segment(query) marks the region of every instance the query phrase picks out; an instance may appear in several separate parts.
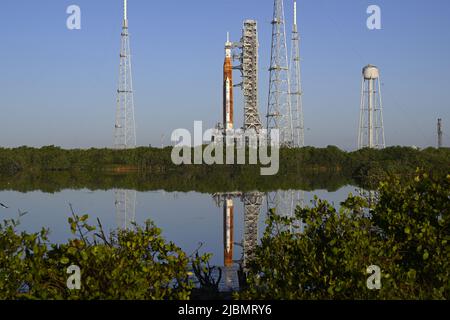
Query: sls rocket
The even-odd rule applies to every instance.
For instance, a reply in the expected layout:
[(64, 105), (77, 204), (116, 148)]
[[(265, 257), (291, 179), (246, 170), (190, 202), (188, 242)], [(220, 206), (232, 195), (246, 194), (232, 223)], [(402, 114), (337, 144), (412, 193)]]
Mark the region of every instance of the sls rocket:
[(224, 267), (231, 267), (233, 264), (233, 255), (234, 237), (233, 232), (234, 234), (234, 205), (232, 199), (225, 199), (224, 204)]
[(227, 34), (227, 41), (225, 44), (225, 50), (224, 73), (224, 79), (223, 86), (224, 96), (223, 103), (224, 129), (229, 130), (234, 128), (234, 121), (233, 116), (234, 111), (233, 98), (233, 82), (232, 73), (233, 69), (232, 62), (232, 44), (229, 39), (229, 34)]

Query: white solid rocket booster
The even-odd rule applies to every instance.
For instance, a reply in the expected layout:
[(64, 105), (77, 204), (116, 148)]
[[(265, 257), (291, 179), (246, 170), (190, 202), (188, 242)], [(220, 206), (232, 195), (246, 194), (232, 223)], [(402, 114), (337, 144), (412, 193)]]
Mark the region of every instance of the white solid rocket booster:
[(224, 104), (223, 108), (224, 120), (224, 126), (225, 130), (230, 130), (234, 128), (233, 112), (233, 94), (232, 63), (232, 44), (229, 39), (229, 34), (227, 34), (227, 41), (225, 44), (225, 51), (224, 74)]

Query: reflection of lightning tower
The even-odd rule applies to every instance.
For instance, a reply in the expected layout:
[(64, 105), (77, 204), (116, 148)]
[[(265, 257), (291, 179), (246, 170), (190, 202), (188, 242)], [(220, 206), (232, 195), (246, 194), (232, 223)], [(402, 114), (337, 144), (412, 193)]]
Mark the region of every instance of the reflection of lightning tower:
[(135, 221), (136, 190), (115, 190), (114, 192), (115, 200), (115, 204), (117, 224), (118, 228), (123, 229), (129, 229)]
[(244, 209), (244, 228), (243, 251), (243, 266), (244, 270), (246, 270), (248, 262), (253, 258), (255, 250), (258, 244), (258, 221), (262, 203), (263, 199), (263, 194), (258, 192), (251, 192), (243, 195)]
[(302, 100), (302, 95), (303, 95), (301, 83), (300, 51), (300, 37), (297, 25), (297, 2), (294, 0), (294, 21), (292, 35), (291, 60), (290, 68), (291, 94), (292, 115), (293, 129), (293, 146), (298, 148), (300, 147), (304, 147), (304, 122)]
[(116, 117), (114, 137), (114, 148), (119, 149), (133, 148), (136, 147), (136, 136), (135, 127), (134, 108), (131, 61), (129, 35), (128, 30), (127, 7), (127, 0), (124, 0), (124, 15), (123, 26), (121, 36), (120, 68), (119, 75), (119, 82), (117, 94), (117, 100)]
[(362, 213), (366, 216), (371, 218), (371, 214), (370, 210), (374, 208), (378, 202), (379, 194), (377, 191), (365, 189), (363, 188), (359, 188), (356, 190), (359, 194), (359, 196), (367, 200), (367, 207), (363, 208), (362, 209)]
[[(280, 190), (273, 193), (268, 193), (266, 198), (267, 202), (267, 206), (268, 210), (273, 209), (277, 215), (288, 217), (294, 217), (297, 206), (304, 207), (304, 202), (305, 196), (303, 191), (291, 190)], [(300, 231), (303, 231), (303, 226), (300, 226)]]
[(291, 217), (294, 215), (296, 207), (299, 205), (302, 206), (304, 205), (304, 191), (288, 190), (280, 190), (271, 194), (267, 194), (267, 203), (268, 209), (274, 209), (276, 214), (284, 216)]
[(284, 9), (283, 0), (274, 0), (274, 11), (272, 25), (272, 40), (270, 74), (269, 96), (267, 114), (267, 130), (278, 129), (280, 136), (280, 142), (282, 146), (293, 146), (294, 141), (291, 104), (288, 60), (284, 14)]
[(379, 69), (375, 66), (371, 65), (367, 65), (363, 70), (361, 94), (360, 121), (358, 139), (358, 148), (375, 148), (380, 149), (385, 148), (385, 141), (382, 108), (381, 87)]

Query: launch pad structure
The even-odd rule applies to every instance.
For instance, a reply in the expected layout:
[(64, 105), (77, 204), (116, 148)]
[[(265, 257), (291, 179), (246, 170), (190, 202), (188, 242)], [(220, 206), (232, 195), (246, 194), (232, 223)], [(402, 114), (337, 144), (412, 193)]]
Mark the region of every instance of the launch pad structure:
[(258, 49), (259, 45), (258, 41), (257, 22), (253, 20), (245, 20), (244, 25), (242, 39), (242, 44), (241, 65), (243, 84), (242, 82), (242, 87), (244, 99), (244, 131), (254, 130), (258, 134), (262, 128), (258, 105)]
[[(231, 42), (228, 34), (225, 46), (225, 53), (223, 87), (223, 125), (218, 123), (214, 141), (226, 141), (225, 136), (237, 140), (238, 137), (234, 135), (235, 123), (234, 117), (235, 113), (234, 102), (234, 88), (238, 87), (242, 89), (244, 109), (244, 122), (242, 127), (243, 133), (254, 132), (258, 135), (261, 132), (262, 124), (259, 111), (258, 98), (258, 50), (259, 44), (258, 40), (257, 23), (255, 20), (245, 20), (243, 24), (242, 36), (240, 42)], [(235, 84), (233, 81), (233, 70), (238, 70), (241, 74), (242, 82)], [(238, 61), (239, 65), (233, 65), (233, 61)]]
[[(284, 8), (283, 0), (274, 0), (274, 8), (272, 24), (272, 38), (271, 53), (269, 94), (266, 118), (267, 124), (263, 127), (259, 111), (258, 90), (259, 54), (258, 29), (257, 20), (245, 20), (243, 24), (242, 35), (240, 42), (230, 42), (229, 35), (225, 44), (225, 53), (223, 91), (223, 125), (219, 123), (216, 127), (216, 132), (213, 141), (225, 141), (226, 144), (230, 144), (231, 139), (239, 141), (237, 137), (233, 135), (235, 110), (234, 105), (234, 87), (241, 87), (243, 95), (244, 113), (243, 133), (254, 132), (260, 145), (269, 141), (272, 133), (276, 130), (280, 141), (272, 140), (270, 144), (281, 142), (282, 147), (297, 148), (305, 147), (304, 132), (304, 123), (302, 99), (303, 93), (301, 81), (300, 36), (297, 23), (297, 0), (293, 4), (294, 20), (292, 34), (292, 41), (290, 62), (288, 58)], [(240, 70), (242, 82), (233, 84), (233, 70)], [(238, 65), (232, 65), (235, 60), (239, 61)], [(250, 147), (258, 147), (254, 145)]]

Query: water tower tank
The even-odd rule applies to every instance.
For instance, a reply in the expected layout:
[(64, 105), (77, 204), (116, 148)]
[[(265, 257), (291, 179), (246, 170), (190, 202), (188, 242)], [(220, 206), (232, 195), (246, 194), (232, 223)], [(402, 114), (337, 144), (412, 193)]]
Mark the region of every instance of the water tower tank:
[(367, 80), (371, 80), (378, 79), (379, 77), (379, 71), (377, 67), (372, 65), (367, 65), (363, 70), (363, 75), (366, 81)]

